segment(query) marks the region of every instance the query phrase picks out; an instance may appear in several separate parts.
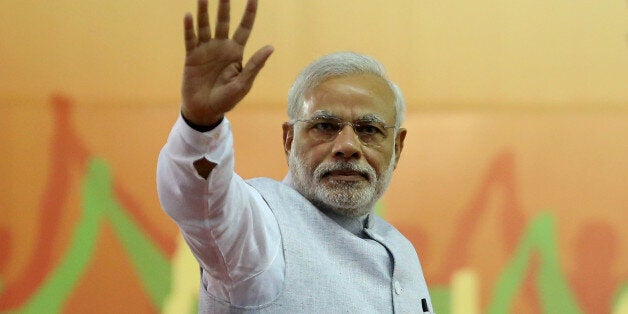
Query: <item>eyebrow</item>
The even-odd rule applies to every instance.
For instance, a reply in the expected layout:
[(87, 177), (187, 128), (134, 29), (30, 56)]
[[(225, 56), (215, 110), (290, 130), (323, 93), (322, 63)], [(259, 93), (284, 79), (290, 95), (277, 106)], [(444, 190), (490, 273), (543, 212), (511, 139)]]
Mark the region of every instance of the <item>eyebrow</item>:
[(356, 121), (369, 122), (373, 122), (380, 123), (385, 125), (386, 124), (384, 120), (379, 116), (375, 114), (367, 114), (362, 116)]
[(336, 118), (341, 119), (335, 115), (331, 112), (326, 110), (316, 110), (318, 111), (314, 112), (310, 118), (310, 119), (323, 118)]
[[(362, 116), (358, 117), (359, 118), (353, 121), (368, 122), (374, 122), (384, 124), (386, 124), (384, 120), (379, 116), (375, 114), (371, 113), (369, 113)], [(327, 110), (319, 110), (315, 112), (314, 112), (310, 119), (323, 118), (333, 118), (343, 120), (345, 120), (336, 115), (332, 112)]]

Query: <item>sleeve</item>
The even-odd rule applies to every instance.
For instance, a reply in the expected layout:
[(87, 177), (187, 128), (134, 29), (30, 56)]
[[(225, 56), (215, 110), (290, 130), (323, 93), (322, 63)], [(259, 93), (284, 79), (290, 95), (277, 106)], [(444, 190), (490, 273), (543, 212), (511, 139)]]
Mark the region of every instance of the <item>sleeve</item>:
[[(259, 193), (234, 172), (233, 138), (229, 122), (226, 118), (213, 130), (202, 133), (192, 129), (179, 116), (159, 157), (157, 169), (157, 185), (160, 202), (167, 214), (173, 218), (205, 273), (209, 276), (209, 291), (213, 296), (230, 303), (241, 305), (255, 305), (276, 297), (282, 285), (284, 264), (279, 229), (274, 215)], [(194, 163), (203, 158), (214, 166), (206, 179), (197, 172)], [(266, 291), (252, 291), (257, 287)]]

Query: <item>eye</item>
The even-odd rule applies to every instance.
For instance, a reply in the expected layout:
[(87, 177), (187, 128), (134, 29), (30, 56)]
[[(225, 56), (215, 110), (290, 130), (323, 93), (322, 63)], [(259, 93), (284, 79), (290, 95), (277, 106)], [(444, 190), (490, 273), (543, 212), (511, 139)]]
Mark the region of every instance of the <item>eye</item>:
[(367, 135), (373, 135), (384, 134), (381, 128), (376, 125), (367, 123), (359, 123), (355, 125), (355, 129), (357, 133)]
[(311, 128), (317, 131), (322, 132), (337, 132), (338, 130), (338, 123), (333, 122), (329, 121), (324, 121), (318, 120), (320, 121), (313, 121), (312, 124)]

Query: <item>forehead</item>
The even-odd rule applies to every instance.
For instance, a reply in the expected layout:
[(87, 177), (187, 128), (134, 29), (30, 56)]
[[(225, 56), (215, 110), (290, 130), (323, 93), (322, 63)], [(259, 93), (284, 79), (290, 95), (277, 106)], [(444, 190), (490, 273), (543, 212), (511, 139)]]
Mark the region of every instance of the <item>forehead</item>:
[(361, 74), (346, 76), (329, 78), (321, 83), (309, 92), (305, 94), (302, 110), (302, 117), (308, 117), (317, 112), (323, 111), (348, 120), (354, 120), (365, 116), (374, 115), (378, 116), (386, 122), (392, 124), (395, 120), (395, 100), (393, 92), (387, 83), (382, 79), (376, 76), (368, 74)]

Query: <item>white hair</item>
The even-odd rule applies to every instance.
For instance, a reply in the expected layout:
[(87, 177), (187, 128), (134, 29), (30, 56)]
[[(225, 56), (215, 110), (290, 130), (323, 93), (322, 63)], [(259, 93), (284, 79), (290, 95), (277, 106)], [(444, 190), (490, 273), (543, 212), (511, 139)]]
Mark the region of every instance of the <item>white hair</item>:
[(291, 88), (288, 94), (288, 116), (291, 121), (298, 119), (302, 109), (305, 94), (311, 91), (328, 78), (364, 74), (376, 75), (387, 83), (394, 95), (396, 116), (395, 125), (397, 131), (400, 128), (405, 116), (405, 101), (402, 93), (399, 87), (393, 82), (387, 78), (384, 66), (378, 61), (371, 57), (353, 52), (339, 52), (323, 56), (316, 60), (309, 65), (298, 75)]

